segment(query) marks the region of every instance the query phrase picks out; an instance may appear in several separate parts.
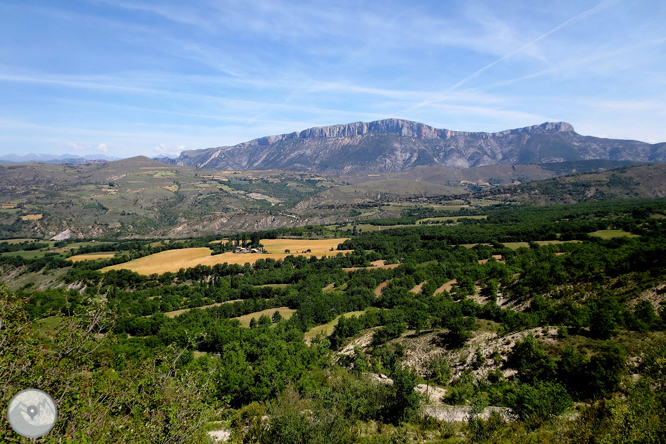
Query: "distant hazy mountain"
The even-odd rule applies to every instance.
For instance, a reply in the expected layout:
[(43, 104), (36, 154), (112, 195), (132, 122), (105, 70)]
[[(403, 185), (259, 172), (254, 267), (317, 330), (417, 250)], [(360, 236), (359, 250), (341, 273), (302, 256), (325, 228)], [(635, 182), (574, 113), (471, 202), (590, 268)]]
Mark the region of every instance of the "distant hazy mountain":
[(93, 163), (96, 161), (112, 161), (119, 160), (122, 158), (100, 155), (102, 154), (81, 156), (68, 154), (59, 155), (49, 154), (31, 153), (22, 155), (14, 154), (0, 156), (0, 163), (14, 163), (37, 162), (63, 164), (76, 164)]
[(174, 161), (163, 161), (180, 165), (230, 170), (252, 169), (256, 170), (277, 169), (314, 172), (339, 173), (368, 172), (396, 172), (409, 170), (418, 166), (436, 165), (457, 168), (463, 168), (499, 164), (546, 163), (598, 159), (641, 162), (666, 162), (666, 143), (652, 144), (637, 141), (607, 139), (578, 135), (569, 123), (549, 123), (494, 133), (466, 132), (437, 129), (421, 123), (395, 119), (387, 119), (368, 123), (362, 122), (308, 129), (300, 132), (260, 138), (233, 146), (185, 151)]

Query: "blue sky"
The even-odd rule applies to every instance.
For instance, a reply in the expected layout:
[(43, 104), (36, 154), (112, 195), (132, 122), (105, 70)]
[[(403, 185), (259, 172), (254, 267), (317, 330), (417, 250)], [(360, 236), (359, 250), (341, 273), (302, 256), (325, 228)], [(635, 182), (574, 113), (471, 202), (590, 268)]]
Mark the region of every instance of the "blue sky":
[(182, 150), (231, 145), (262, 136), (303, 130), (309, 127), (396, 117), (422, 122), (439, 128), (490, 132), (553, 121), (568, 121), (580, 134), (658, 142), (666, 140), (666, 1), (443, 1), (347, 0), (325, 1), (255, 0), (146, 1), (142, 0), (3, 0), (0, 4), (0, 155), (15, 153), (68, 153), (84, 155), (100, 153), (115, 156), (175, 154)]

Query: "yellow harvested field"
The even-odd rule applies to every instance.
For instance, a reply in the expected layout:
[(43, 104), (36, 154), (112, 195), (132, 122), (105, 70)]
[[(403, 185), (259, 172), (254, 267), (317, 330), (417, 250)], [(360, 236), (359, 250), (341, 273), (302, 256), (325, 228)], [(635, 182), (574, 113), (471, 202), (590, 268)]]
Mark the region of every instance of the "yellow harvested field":
[(115, 256), (115, 253), (111, 252), (106, 253), (102, 253), (84, 254), (72, 256), (68, 259), (74, 262), (85, 261), (89, 260), (106, 259), (111, 258)]
[[(289, 249), (293, 252), (289, 254), (254, 253), (240, 254), (229, 252), (212, 256), (212, 250), (207, 247), (178, 249), (165, 251), (124, 263), (104, 268), (100, 271), (127, 269), (141, 274), (148, 275), (155, 273), (160, 274), (167, 272), (177, 272), (182, 268), (186, 269), (201, 265), (211, 266), (224, 263), (242, 265), (246, 263), (253, 264), (258, 260), (271, 258), (276, 260), (283, 259), (289, 255), (300, 256), (315, 256), (330, 255), (349, 252), (345, 251), (329, 252), (326, 246), (336, 246), (345, 239), (330, 239), (309, 241), (305, 240), (267, 240), (261, 242), (268, 248), (269, 243), (276, 244), (281, 241), (286, 245), (299, 245), (299, 248)], [(310, 253), (299, 253), (309, 248), (313, 251)]]
[[(323, 254), (330, 255), (335, 255), (339, 252), (345, 253), (350, 251), (337, 250), (337, 246), (349, 238), (336, 238), (334, 239), (311, 240), (297, 239), (266, 239), (261, 241), (261, 244), (264, 245), (267, 252), (273, 254), (277, 254), (284, 253), (287, 249), (293, 254), (306, 251), (310, 249), (312, 254), (319, 255)], [(333, 247), (333, 251), (329, 250)]]
[[(327, 337), (332, 333), (339, 320), (341, 316), (337, 316), (334, 320), (326, 324), (320, 325), (313, 328), (304, 334), (304, 338), (306, 343), (310, 344), (311, 340), (320, 333), (324, 333)], [(353, 312), (344, 313), (345, 318), (349, 318), (352, 316), (359, 316), (366, 312), (363, 311), (357, 311)]]
[(296, 311), (287, 307), (280, 307), (278, 308), (273, 308), (251, 313), (249, 314), (234, 318), (232, 319), (238, 319), (243, 327), (249, 327), (252, 318), (258, 321), (261, 316), (265, 315), (271, 318), (275, 311), (279, 312), (283, 319), (287, 320), (291, 318)]
[(24, 221), (30, 221), (39, 220), (44, 216), (41, 214), (30, 214), (32, 215), (27, 215), (21, 216), (21, 219)]

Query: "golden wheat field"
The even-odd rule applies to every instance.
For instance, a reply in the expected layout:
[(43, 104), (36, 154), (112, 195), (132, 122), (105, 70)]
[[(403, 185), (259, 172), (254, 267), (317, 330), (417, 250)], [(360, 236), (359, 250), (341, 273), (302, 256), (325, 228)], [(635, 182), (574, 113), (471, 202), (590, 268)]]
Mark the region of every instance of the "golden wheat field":
[[(168, 272), (177, 272), (182, 268), (186, 269), (201, 265), (211, 266), (223, 263), (242, 265), (246, 263), (254, 264), (257, 260), (271, 258), (276, 260), (283, 259), (289, 255), (310, 256), (336, 255), (338, 253), (345, 253), (350, 251), (329, 251), (331, 247), (335, 248), (347, 238), (341, 239), (311, 240), (290, 239), (268, 240), (261, 241), (268, 253), (258, 253), (238, 254), (230, 252), (212, 256), (209, 247), (191, 248), (165, 251), (117, 265), (106, 267), (100, 271), (127, 269), (144, 275), (157, 274)], [(285, 254), (284, 249), (289, 249), (291, 253)], [(312, 251), (309, 253), (300, 253), (308, 249)]]
[(84, 254), (72, 256), (68, 259), (74, 262), (90, 260), (105, 259), (111, 258), (115, 256), (115, 253), (111, 252), (106, 253), (102, 253)]
[[(317, 255), (334, 255), (338, 253), (337, 246), (349, 238), (336, 238), (334, 239), (311, 240), (297, 239), (267, 239), (261, 241), (268, 253), (275, 254), (284, 253), (287, 249), (293, 254), (304, 252), (310, 249), (312, 254)], [(330, 251), (332, 247), (334, 251)]]
[(30, 214), (32, 215), (27, 215), (21, 216), (21, 219), (24, 221), (34, 221), (42, 219), (43, 215), (41, 214)]

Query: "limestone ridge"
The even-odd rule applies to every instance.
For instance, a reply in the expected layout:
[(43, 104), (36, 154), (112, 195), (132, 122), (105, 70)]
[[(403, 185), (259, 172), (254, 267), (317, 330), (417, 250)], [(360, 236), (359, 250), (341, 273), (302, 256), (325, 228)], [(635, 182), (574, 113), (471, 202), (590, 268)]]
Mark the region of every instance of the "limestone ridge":
[(357, 122), (348, 124), (312, 128), (297, 132), (260, 138), (233, 146), (185, 151), (172, 163), (203, 168), (255, 170), (276, 169), (331, 173), (380, 172), (398, 172), (425, 165), (436, 165), (459, 168), (499, 164), (540, 163), (596, 159), (625, 160), (641, 162), (666, 162), (666, 144), (652, 145), (638, 141), (606, 139), (578, 135), (570, 124), (563, 122), (543, 124), (493, 133), (455, 131), (436, 128), (420, 123), (397, 119), (386, 119), (372, 122)]

